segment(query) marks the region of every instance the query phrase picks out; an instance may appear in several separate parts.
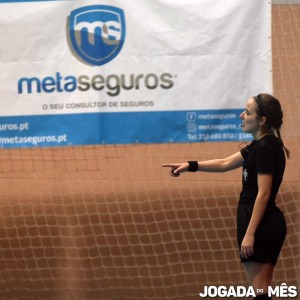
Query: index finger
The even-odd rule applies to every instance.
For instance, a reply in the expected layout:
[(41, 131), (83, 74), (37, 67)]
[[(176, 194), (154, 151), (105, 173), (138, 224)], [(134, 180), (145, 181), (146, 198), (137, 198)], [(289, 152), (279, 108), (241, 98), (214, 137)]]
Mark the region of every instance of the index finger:
[(165, 167), (177, 168), (181, 165), (178, 164), (164, 164), (160, 166)]

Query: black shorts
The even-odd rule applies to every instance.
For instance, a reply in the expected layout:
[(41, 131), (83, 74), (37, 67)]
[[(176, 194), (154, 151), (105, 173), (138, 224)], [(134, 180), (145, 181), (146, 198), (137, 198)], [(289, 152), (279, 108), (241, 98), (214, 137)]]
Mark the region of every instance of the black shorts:
[[(250, 257), (246, 259), (241, 257), (241, 263), (252, 261), (253, 262), (266, 263), (270, 263), (274, 266), (276, 263), (284, 241), (286, 236), (287, 231), (286, 222), (283, 214), (281, 210), (275, 206), (270, 209), (267, 209), (265, 213), (255, 234), (254, 250), (254, 254)], [(242, 242), (252, 215), (253, 205), (239, 204), (237, 208), (237, 237), (239, 249), (241, 249), (241, 244)]]

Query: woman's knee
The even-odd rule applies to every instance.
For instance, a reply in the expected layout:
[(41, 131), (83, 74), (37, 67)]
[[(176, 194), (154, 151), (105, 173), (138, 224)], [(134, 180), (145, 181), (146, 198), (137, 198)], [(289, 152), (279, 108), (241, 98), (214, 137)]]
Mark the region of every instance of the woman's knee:
[(273, 298), (271, 297), (269, 297), (268, 294), (261, 294), (263, 295), (259, 295), (254, 298), (254, 300), (269, 300)]

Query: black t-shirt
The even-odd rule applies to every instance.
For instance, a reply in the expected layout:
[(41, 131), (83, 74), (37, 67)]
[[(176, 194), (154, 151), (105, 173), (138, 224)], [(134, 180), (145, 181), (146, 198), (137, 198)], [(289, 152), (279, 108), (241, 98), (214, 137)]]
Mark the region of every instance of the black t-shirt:
[(266, 135), (257, 141), (253, 141), (247, 146), (240, 151), (244, 159), (243, 166), (243, 172), (242, 177), (243, 187), (240, 196), (240, 203), (250, 204), (254, 204), (258, 192), (257, 175), (258, 173), (265, 174), (273, 174), (272, 188), (270, 198), (268, 203), (268, 207), (275, 206), (275, 199), (282, 180), (285, 168), (285, 156), (282, 144), (274, 135)]

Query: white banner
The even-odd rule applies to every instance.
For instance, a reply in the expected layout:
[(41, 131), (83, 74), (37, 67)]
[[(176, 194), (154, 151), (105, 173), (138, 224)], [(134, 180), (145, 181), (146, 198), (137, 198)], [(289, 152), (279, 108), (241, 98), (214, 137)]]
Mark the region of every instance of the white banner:
[(272, 92), (271, 51), (271, 4), (265, 0), (244, 1), (240, 0), (162, 1), (106, 1), (85, 0), (81, 1), (0, 1), (0, 25), (1, 94), (0, 143), (4, 147), (15, 147), (112, 143), (145, 143), (203, 141), (239, 140), (245, 138), (238, 126), (238, 115), (249, 97), (260, 92)]

